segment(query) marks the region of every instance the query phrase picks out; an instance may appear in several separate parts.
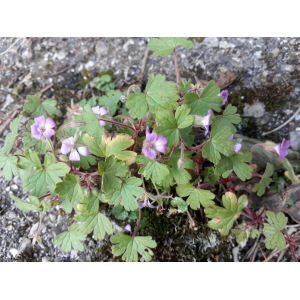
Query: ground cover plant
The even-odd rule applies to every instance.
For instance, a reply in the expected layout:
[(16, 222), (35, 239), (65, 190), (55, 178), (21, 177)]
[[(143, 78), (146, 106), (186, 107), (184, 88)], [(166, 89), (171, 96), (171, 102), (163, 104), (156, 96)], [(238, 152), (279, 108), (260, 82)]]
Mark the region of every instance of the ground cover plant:
[[(288, 184), (281, 194), (289, 202), (292, 189), (299, 185), (299, 180), (287, 158), (289, 142), (284, 139), (279, 145), (269, 141), (258, 144), (249, 150), (243, 149), (242, 141), (235, 138), (237, 126), (241, 121), (237, 108), (230, 103), (230, 97), (227, 90), (221, 91), (219, 86), (213, 79), (203, 88), (191, 81), (180, 81), (176, 52), (177, 47), (191, 48), (194, 44), (187, 38), (152, 38), (148, 46), (155, 56), (173, 55), (177, 81), (169, 82), (163, 74), (150, 74), (144, 91), (137, 85), (131, 85), (125, 93), (116, 90), (111, 76), (107, 74), (94, 78), (94, 84), (104, 95), (83, 100), (69, 108), (67, 115), (62, 116), (57, 107), (57, 101), (52, 99), (42, 101), (39, 96), (28, 96), (23, 111), (10, 125), (10, 131), (4, 145), (0, 150), (0, 166), (3, 176), (8, 180), (18, 174), (22, 180), (24, 190), (31, 191), (27, 201), (13, 196), (17, 207), (26, 213), (32, 210), (40, 212), (41, 217), (58, 204), (67, 213), (74, 215), (74, 222), (69, 229), (56, 237), (55, 242), (64, 252), (84, 250), (83, 242), (91, 232), (96, 240), (102, 240), (109, 234), (113, 255), (125, 261), (151, 261), (156, 245), (155, 236), (139, 236), (143, 211), (152, 210), (158, 213), (177, 213), (188, 219), (192, 228), (196, 224), (188, 210), (201, 210), (205, 215), (208, 227), (219, 231), (221, 235), (227, 235), (232, 231), (238, 242), (263, 236), (267, 249), (283, 249), (288, 245), (296, 262), (295, 247), (299, 247), (296, 237), (289, 234), (286, 229), (288, 218), (282, 211), (284, 205), (265, 202), (254, 205), (246, 194), (236, 188), (239, 183), (258, 178), (251, 191), (260, 197), (269, 190), (274, 178), (274, 166), (268, 163), (263, 174), (256, 173), (256, 165), (252, 163), (252, 154), (259, 147), (278, 156), (278, 161), (285, 170)], [(138, 220), (134, 229), (128, 223), (125, 227), (126, 233), (113, 234), (113, 228), (105, 210), (112, 210), (115, 218), (125, 221), (131, 219)], [(41, 243), (39, 231), (34, 238)], [(242, 215), (244, 222), (236, 222)], [(28, 117), (23, 123), (23, 116)], [(219, 187), (223, 189), (220, 194)]]

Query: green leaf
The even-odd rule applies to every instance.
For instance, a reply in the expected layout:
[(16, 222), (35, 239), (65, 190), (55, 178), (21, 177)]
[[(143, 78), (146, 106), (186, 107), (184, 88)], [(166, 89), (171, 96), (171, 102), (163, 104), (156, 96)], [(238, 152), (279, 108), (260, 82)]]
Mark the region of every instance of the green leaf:
[(254, 228), (251, 228), (250, 231), (250, 237), (254, 239), (255, 238), (259, 236), (260, 235), (260, 231)]
[(177, 207), (179, 212), (183, 213), (187, 211), (188, 211), (188, 206), (186, 202), (181, 198), (180, 197), (176, 197), (171, 200), (171, 204), (173, 207)]
[(177, 146), (179, 142), (180, 129), (188, 127), (192, 125), (194, 117), (190, 115), (189, 116), (190, 110), (186, 105), (182, 105), (176, 109), (175, 117), (171, 109), (159, 111), (156, 114), (156, 121), (160, 126), (156, 128), (156, 132), (168, 138), (168, 146)]
[(144, 192), (143, 188), (140, 187), (141, 183), (142, 185), (142, 181), (140, 178), (132, 177), (127, 179), (126, 179), (124, 183), (122, 185), (121, 189), (113, 192), (113, 191), (106, 193), (106, 196), (109, 201), (109, 204), (112, 205), (116, 206), (120, 205), (120, 204), (124, 206), (125, 210), (130, 211), (134, 211), (138, 209), (138, 203), (137, 198), (141, 196)]
[(230, 127), (227, 126), (220, 129), (213, 128), (211, 134), (211, 138), (203, 148), (203, 157), (207, 158), (211, 161), (216, 165), (217, 165), (221, 158), (221, 154), (228, 156), (233, 152), (233, 147), (234, 145), (232, 141), (228, 140), (232, 133)]
[(289, 160), (285, 158), (286, 159), (282, 159), (282, 161), (281, 161), (284, 167), (287, 171), (284, 174), (288, 179), (292, 181), (293, 184), (299, 184), (300, 182), (300, 180), (296, 175), (293, 169), (293, 167), (289, 161)]
[(247, 233), (243, 230), (235, 229), (237, 230), (233, 230), (232, 232), (236, 237), (237, 242), (241, 242), (247, 239)]
[(91, 97), (91, 98), (87, 100), (85, 99), (81, 99), (83, 100), (79, 101), (81, 107), (83, 107), (87, 104), (88, 104), (92, 107), (97, 106), (97, 98), (95, 97)]
[(242, 211), (248, 204), (247, 196), (243, 195), (238, 200), (234, 193), (227, 192), (223, 195), (222, 200), (224, 207), (220, 207), (216, 205), (209, 207), (205, 207), (205, 213), (208, 217), (213, 219), (207, 223), (209, 227), (215, 230), (219, 230), (222, 235), (228, 235), (229, 232), (233, 225), (235, 220), (239, 217)]
[(116, 219), (124, 221), (122, 220), (124, 220), (128, 217), (128, 213), (124, 208), (123, 206), (115, 206), (113, 209), (113, 213)]
[(263, 176), (261, 180), (258, 184), (256, 184), (252, 190), (253, 192), (257, 192), (258, 197), (259, 196), (262, 196), (265, 192), (266, 189), (272, 181), (272, 180), (270, 177), (273, 175), (274, 169), (273, 165), (269, 163), (268, 162)]
[(112, 253), (116, 256), (122, 256), (122, 260), (129, 262), (138, 262), (138, 254), (141, 255), (143, 261), (151, 261), (153, 253), (151, 249), (157, 246), (156, 242), (150, 236), (144, 237), (139, 236), (135, 237), (130, 236), (120, 233), (110, 238), (111, 243), (115, 245), (112, 246)]
[(134, 141), (130, 135), (126, 134), (118, 134), (112, 138), (103, 136), (101, 143), (99, 144), (95, 142), (95, 139), (86, 134), (83, 137), (83, 141), (87, 144), (91, 153), (97, 156), (104, 157), (114, 156), (118, 159), (126, 162), (127, 166), (131, 164), (135, 161), (136, 153), (132, 151), (123, 151), (133, 145)]
[(186, 104), (188, 105), (191, 110), (191, 114), (205, 115), (207, 114), (209, 109), (211, 109), (217, 112), (220, 112), (223, 99), (223, 97), (219, 95), (220, 91), (220, 87), (214, 81), (210, 81), (207, 85), (203, 90), (200, 96), (200, 97), (195, 93), (188, 93), (184, 96), (186, 100)]
[(207, 167), (203, 172), (204, 175), (208, 175), (207, 176), (205, 179), (205, 181), (211, 183), (212, 185), (216, 185), (214, 184), (220, 179), (220, 175), (217, 173), (216, 168), (212, 167)]
[(155, 76), (151, 74), (148, 81), (146, 88), (145, 93), (129, 94), (126, 102), (126, 106), (130, 109), (129, 113), (133, 118), (142, 119), (145, 115), (149, 107), (150, 112), (155, 112), (164, 108), (170, 106), (174, 108), (178, 105), (176, 101), (179, 99), (179, 96), (177, 95), (178, 91), (175, 84), (172, 82), (165, 82), (165, 76), (160, 74)]
[(26, 213), (30, 212), (31, 211), (36, 211), (40, 212), (44, 209), (41, 206), (40, 202), (37, 197), (31, 196), (28, 197), (30, 202), (24, 201), (13, 195), (10, 195), (10, 197), (14, 200), (16, 205), (18, 208)]
[(192, 86), (191, 88), (191, 79), (187, 80), (189, 81), (182, 81), (178, 83), (178, 85), (180, 89), (181, 93), (187, 93), (190, 89), (191, 91)]
[(45, 154), (47, 151), (51, 151), (51, 148), (49, 144), (46, 139), (37, 140), (31, 136), (31, 132), (24, 132), (23, 135), (22, 141), (26, 149), (30, 149), (30, 148), (35, 146), (35, 151), (41, 154)]
[(265, 243), (267, 249), (274, 249), (276, 246), (279, 250), (283, 250), (286, 245), (286, 242), (284, 236), (281, 231), (284, 229), (287, 224), (288, 220), (288, 218), (281, 212), (275, 215), (275, 213), (267, 210), (266, 214), (268, 223), (264, 223), (263, 233), (266, 236)]
[(42, 102), (40, 100), (40, 96), (42, 95), (34, 96), (28, 95), (27, 97), (28, 103), (27, 101), (24, 105), (24, 110), (22, 111), (29, 113), (33, 119), (34, 118), (43, 115), (44, 115), (47, 119), (48, 115), (52, 115), (56, 113), (57, 109), (56, 110), (57, 101), (52, 99), (48, 99)]
[(50, 192), (53, 192), (55, 188), (57, 183), (63, 181), (59, 178), (66, 175), (70, 171), (70, 167), (66, 164), (61, 162), (56, 163), (56, 159), (52, 153), (47, 153), (45, 156), (44, 169), (40, 168), (35, 171), (26, 178), (22, 187), (26, 190), (31, 190), (33, 195), (39, 197), (45, 195), (47, 192), (47, 185), (49, 188)]
[(182, 169), (179, 169), (178, 164), (178, 160), (180, 159), (181, 155), (181, 154), (180, 150), (175, 150), (175, 151), (171, 157), (168, 161), (164, 162), (164, 165), (167, 165), (169, 170), (169, 175), (165, 176), (161, 184), (164, 187), (168, 187), (174, 184), (174, 180), (176, 181), (177, 185), (184, 185), (189, 183), (192, 178), (191, 174), (185, 169), (190, 169), (194, 168), (195, 164), (192, 160), (187, 157), (187, 156), (191, 154), (190, 152), (186, 151), (184, 153), (184, 165)]
[(3, 167), (2, 176), (7, 180), (11, 180), (13, 176), (18, 174), (18, 170), (17, 163), (18, 159), (16, 156), (12, 156), (10, 153), (9, 156), (0, 156), (0, 169), (2, 169)]
[(102, 136), (104, 132), (104, 130), (102, 126), (100, 125), (99, 121), (96, 116), (91, 107), (88, 103), (84, 107), (84, 112), (82, 115), (83, 120), (86, 124), (86, 125), (81, 127), (81, 129), (82, 131), (87, 133), (90, 135), (94, 136), (95, 142), (100, 144)]
[(68, 232), (64, 232), (55, 237), (55, 243), (57, 246), (61, 246), (62, 251), (66, 252), (70, 252), (72, 248), (76, 251), (83, 251), (85, 246), (80, 242), (86, 240), (86, 234), (82, 233), (83, 232), (78, 231), (78, 224), (75, 223), (71, 225)]
[(212, 205), (216, 204), (211, 200), (215, 198), (215, 195), (209, 191), (195, 188), (195, 187), (190, 184), (188, 184), (184, 186), (178, 186), (176, 189), (177, 194), (181, 197), (185, 197), (189, 196), (186, 202), (192, 209), (196, 210), (200, 208), (200, 204), (204, 207), (212, 206)]
[(118, 90), (107, 91), (106, 95), (99, 98), (98, 103), (101, 107), (102, 106), (108, 107), (112, 116), (115, 115), (115, 114), (118, 109), (118, 104), (119, 100), (122, 95), (122, 92)]
[(217, 118), (214, 119), (212, 125), (213, 129), (215, 126), (217, 129), (221, 129), (226, 126), (229, 126), (230, 128), (232, 133), (236, 133), (237, 129), (236, 128), (233, 124), (239, 124), (241, 121), (240, 115), (235, 113), (238, 111), (236, 107), (229, 104), (224, 111), (222, 115)]
[(97, 163), (97, 158), (91, 155), (85, 156), (80, 155), (80, 161), (74, 162), (73, 162), (75, 167), (77, 168), (81, 168), (80, 167), (85, 170), (87, 170), (91, 167), (89, 166), (96, 165)]
[(122, 185), (122, 181), (119, 177), (124, 177), (126, 176), (128, 172), (128, 168), (125, 163), (126, 162), (117, 162), (117, 161), (112, 155), (105, 160), (105, 162), (99, 162), (99, 172), (98, 170), (99, 175), (102, 175), (102, 189), (104, 192), (108, 192), (118, 190), (120, 190)]
[(154, 183), (161, 184), (165, 177), (169, 175), (169, 170), (167, 166), (156, 161), (151, 160), (141, 155), (136, 158), (138, 164), (145, 164), (144, 166), (139, 169), (139, 174), (143, 174), (147, 181), (150, 177)]
[(187, 37), (162, 37), (159, 39), (155, 38), (151, 38), (150, 43), (149, 41), (148, 48), (153, 51), (154, 51), (153, 55), (156, 56), (160, 56), (165, 57), (169, 55), (173, 52), (175, 48), (181, 46), (187, 49), (188, 49), (192, 48), (193, 44), (191, 41), (187, 40), (189, 38)]
[(97, 240), (103, 240), (105, 236), (106, 232), (108, 234), (113, 234), (113, 231), (112, 226), (108, 218), (101, 213), (95, 212), (97, 213), (83, 214), (81, 215), (80, 220), (82, 223), (78, 227), (79, 230), (84, 233), (88, 234), (92, 232), (93, 230), (94, 238)]
[(231, 172), (234, 171), (237, 176), (243, 181), (252, 177), (253, 167), (247, 164), (247, 163), (251, 161), (252, 157), (252, 152), (243, 151), (234, 154), (228, 158), (223, 156), (222, 157), (216, 168), (217, 173), (223, 177), (224, 178), (228, 177)]
[(56, 186), (55, 191), (59, 196), (72, 203), (83, 199), (84, 197), (83, 190), (79, 182), (80, 178), (77, 176), (70, 174), (66, 174), (65, 179), (63, 182), (58, 182)]
[(0, 150), (0, 155), (8, 154), (12, 149), (16, 141), (18, 135), (18, 131), (21, 120), (23, 116), (21, 115), (20, 115), (10, 123), (10, 128), (11, 132), (6, 136), (4, 145)]

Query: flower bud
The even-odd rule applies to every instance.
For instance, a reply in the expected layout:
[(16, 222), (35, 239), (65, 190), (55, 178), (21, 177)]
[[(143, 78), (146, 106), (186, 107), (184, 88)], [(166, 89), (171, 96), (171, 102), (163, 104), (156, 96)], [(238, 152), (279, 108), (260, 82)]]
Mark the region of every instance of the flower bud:
[(178, 169), (181, 170), (183, 169), (185, 164), (185, 160), (181, 158), (180, 158), (177, 163)]
[(124, 95), (122, 95), (119, 100), (123, 103), (127, 100), (127, 97)]
[(205, 116), (202, 116), (194, 115), (194, 119), (193, 126), (196, 127), (203, 127), (204, 125), (203, 126), (203, 121), (205, 118)]
[(278, 144), (276, 144), (270, 141), (266, 141), (263, 146), (264, 150), (270, 153), (276, 153), (276, 151), (274, 147)]

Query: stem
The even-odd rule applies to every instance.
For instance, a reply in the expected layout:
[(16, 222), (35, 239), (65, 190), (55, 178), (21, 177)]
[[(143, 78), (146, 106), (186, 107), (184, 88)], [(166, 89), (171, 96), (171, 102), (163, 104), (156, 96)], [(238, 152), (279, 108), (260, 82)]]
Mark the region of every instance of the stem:
[(292, 255), (295, 262), (298, 262), (297, 258), (295, 254), (295, 252), (293, 246), (290, 242), (288, 242)]
[(185, 148), (189, 151), (191, 151), (203, 148), (209, 141), (208, 139), (207, 141), (206, 141), (200, 145), (199, 145), (195, 147), (189, 148), (187, 147)]
[(134, 132), (136, 132), (136, 129), (128, 125), (115, 121), (105, 119), (99, 118), (98, 119), (98, 120), (110, 123), (116, 125), (128, 128), (132, 130)]
[(51, 195), (52, 194), (48, 193), (44, 195), (37, 198), (40, 200), (46, 197)]
[(255, 145), (249, 150), (249, 152), (253, 152), (257, 147), (263, 147), (264, 145), (264, 143), (260, 143)]
[(175, 48), (173, 52), (174, 56), (174, 61), (175, 65), (176, 75), (177, 84), (178, 84), (180, 80), (179, 73), (178, 65), (177, 60), (176, 51)]
[(133, 237), (135, 237), (140, 226), (141, 220), (141, 208), (139, 208), (139, 217), (137, 225), (133, 233)]

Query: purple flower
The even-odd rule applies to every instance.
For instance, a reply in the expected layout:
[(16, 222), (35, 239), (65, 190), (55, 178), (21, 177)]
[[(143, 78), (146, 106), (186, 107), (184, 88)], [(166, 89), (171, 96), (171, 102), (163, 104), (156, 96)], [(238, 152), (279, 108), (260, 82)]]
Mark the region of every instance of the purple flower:
[(149, 129), (147, 126), (146, 133), (146, 139), (144, 140), (142, 152), (148, 158), (154, 161), (157, 155), (157, 152), (165, 153), (166, 152), (166, 148), (167, 140), (165, 137), (154, 132), (150, 133)]
[(69, 153), (70, 153), (69, 158), (70, 161), (80, 161), (80, 157), (78, 153), (78, 152), (83, 156), (87, 156), (89, 155), (89, 151), (88, 146), (76, 147), (74, 138), (72, 137), (69, 138), (62, 141), (61, 153), (65, 155), (66, 155)]
[(282, 141), (282, 143), (274, 147), (274, 148), (278, 154), (279, 156), (278, 160), (279, 160), (280, 163), (282, 159), (286, 157), (288, 153), (287, 148), (289, 148), (290, 144), (290, 142), (288, 139), (286, 142), (285, 137)]
[(207, 115), (203, 118), (201, 122), (202, 122), (202, 124), (205, 128), (205, 135), (206, 137), (209, 131), (210, 122), (211, 116), (211, 111), (212, 113), (211, 109), (209, 109)]
[(139, 208), (147, 207), (155, 209), (157, 207), (155, 206), (150, 204), (149, 198), (147, 196), (144, 201), (145, 202), (143, 202), (139, 204)]
[[(105, 115), (108, 114), (108, 113), (105, 107), (102, 107), (96, 106), (92, 108), (93, 112), (96, 114), (97, 118), (101, 118), (100, 117)], [(107, 124), (104, 121), (100, 120), (99, 121), (100, 125), (103, 127)]]
[(35, 118), (34, 119), (35, 123), (32, 125), (31, 126), (31, 133), (32, 137), (38, 139), (39, 141), (42, 137), (43, 136), (48, 139), (55, 134), (55, 131), (51, 128), (54, 128), (56, 125), (54, 121), (50, 118), (45, 119), (45, 118), (43, 115)]
[(238, 143), (236, 143), (233, 148), (234, 152), (237, 153), (241, 150), (242, 146), (242, 144)]
[(222, 104), (223, 105), (225, 105), (228, 99), (228, 90), (224, 90), (218, 95), (221, 96), (224, 98)]
[(125, 225), (124, 229), (127, 231), (131, 233), (131, 231), (132, 229), (130, 224), (126, 224), (128, 225)]
[[(237, 153), (242, 149), (242, 144), (240, 143), (236, 143), (233, 148), (234, 152)], [(234, 135), (233, 134), (227, 139), (229, 140), (233, 140)]]

